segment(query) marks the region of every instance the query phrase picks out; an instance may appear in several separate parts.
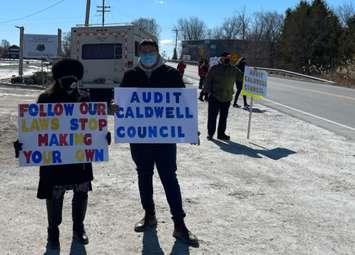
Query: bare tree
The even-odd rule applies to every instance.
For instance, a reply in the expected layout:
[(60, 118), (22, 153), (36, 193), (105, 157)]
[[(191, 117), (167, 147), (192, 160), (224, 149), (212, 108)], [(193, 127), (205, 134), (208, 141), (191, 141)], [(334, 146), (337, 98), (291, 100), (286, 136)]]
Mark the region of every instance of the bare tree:
[(245, 9), (242, 10), (231, 17), (225, 19), (223, 23), (220, 27), (215, 27), (214, 29), (210, 30), (210, 37), (214, 39), (238, 39), (245, 40), (249, 31), (250, 19), (250, 18), (246, 13)]
[(206, 25), (203, 21), (196, 17), (191, 17), (188, 19), (179, 19), (176, 28), (181, 32), (180, 36), (182, 40), (199, 40), (206, 39), (207, 35), (207, 29)]
[(351, 17), (355, 15), (355, 7), (352, 1), (349, 2), (345, 2), (341, 5), (335, 10), (336, 14), (338, 17), (343, 27), (347, 26), (347, 23), (350, 18)]
[(71, 32), (68, 32), (64, 34), (62, 45), (63, 49), (63, 56), (66, 57), (70, 57), (71, 53)]
[(283, 15), (279, 14), (276, 12), (258, 12), (254, 14), (254, 19), (251, 27), (251, 31), (248, 37), (249, 40), (260, 41), (264, 41), (273, 42), (277, 41), (281, 33), (281, 31), (284, 19)]
[(0, 46), (5, 49), (8, 49), (10, 46), (10, 42), (4, 39), (2, 41), (1, 39), (1, 43)]
[(141, 18), (134, 20), (132, 23), (136, 25), (141, 29), (153, 35), (158, 39), (161, 31), (161, 29), (159, 25), (155, 19), (153, 18)]

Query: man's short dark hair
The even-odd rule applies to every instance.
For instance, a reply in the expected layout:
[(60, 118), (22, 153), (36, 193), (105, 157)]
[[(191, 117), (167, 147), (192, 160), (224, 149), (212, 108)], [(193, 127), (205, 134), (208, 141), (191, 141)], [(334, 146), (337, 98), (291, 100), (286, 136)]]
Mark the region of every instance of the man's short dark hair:
[(158, 51), (159, 51), (159, 47), (157, 42), (155, 40), (149, 39), (145, 39), (141, 41), (139, 45), (141, 47), (139, 48), (146, 46), (152, 46), (156, 48), (157, 50)]
[(230, 53), (225, 51), (225, 52), (222, 53), (220, 57), (226, 57), (230, 56)]

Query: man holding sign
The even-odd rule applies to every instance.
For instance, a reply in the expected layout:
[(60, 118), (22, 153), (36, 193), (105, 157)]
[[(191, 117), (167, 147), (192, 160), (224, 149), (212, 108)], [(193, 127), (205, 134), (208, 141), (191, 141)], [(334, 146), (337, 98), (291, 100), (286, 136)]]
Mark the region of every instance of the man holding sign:
[[(151, 143), (151, 141), (160, 141), (170, 137), (174, 141), (185, 138), (191, 134), (174, 120), (179, 119), (188, 121), (194, 118), (190, 107), (180, 107), (182, 98), (180, 89), (185, 87), (182, 79), (177, 70), (164, 64), (163, 60), (159, 54), (157, 42), (150, 40), (145, 40), (140, 43), (139, 51), (140, 57), (138, 65), (125, 73), (121, 86), (123, 88), (135, 88), (136, 92), (128, 90), (118, 90), (121, 97), (115, 102), (118, 106), (116, 110), (116, 124), (124, 121), (131, 122), (125, 129), (122, 125), (115, 130), (116, 141), (120, 139), (124, 142), (125, 136), (136, 142), (130, 144), (132, 158), (137, 167), (138, 183), (142, 206), (145, 211), (145, 217), (135, 225), (135, 232), (142, 232), (148, 227), (155, 227), (157, 223), (153, 198), (153, 176), (154, 164), (156, 166), (165, 191), (174, 223), (174, 237), (181, 240), (194, 247), (198, 247), (198, 238), (187, 229), (184, 221), (185, 213), (183, 209), (180, 187), (176, 175), (177, 166), (176, 161), (176, 143)], [(157, 121), (148, 121), (155, 118), (171, 119), (171, 125), (167, 126), (158, 125)], [(141, 119), (141, 126), (134, 125), (137, 119)], [(196, 101), (196, 93), (190, 101)], [(129, 102), (120, 102), (127, 99)], [(138, 106), (134, 108), (129, 104)], [(139, 106), (144, 103), (144, 108)], [(128, 96), (121, 94), (126, 92)], [(120, 96), (115, 95), (116, 99)]]

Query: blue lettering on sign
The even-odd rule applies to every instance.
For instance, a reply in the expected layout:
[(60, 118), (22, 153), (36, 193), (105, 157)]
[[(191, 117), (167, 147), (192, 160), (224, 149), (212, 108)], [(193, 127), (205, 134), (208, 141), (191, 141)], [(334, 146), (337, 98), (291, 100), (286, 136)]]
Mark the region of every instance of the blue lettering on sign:
[(173, 94), (175, 97), (175, 101), (178, 105), (180, 102), (180, 96), (183, 94), (180, 92), (174, 92)]
[(133, 92), (130, 102), (131, 103), (136, 103), (134, 102), (139, 103), (140, 103), (139, 99), (138, 94), (137, 92)]
[(145, 116), (146, 118), (150, 118), (153, 117), (154, 113), (153, 108), (151, 107), (145, 107)]
[(178, 137), (180, 138), (184, 138), (185, 136), (185, 134), (184, 134), (181, 126), (176, 127), (178, 128)]
[(132, 108), (131, 107), (127, 107), (125, 118), (134, 118), (134, 114)]
[(136, 118), (144, 118), (144, 115), (140, 112), (141, 108), (140, 107), (136, 107)]
[(171, 129), (171, 137), (174, 138), (176, 137), (176, 131), (175, 126), (172, 126)]
[(53, 151), (53, 163), (62, 163), (61, 156), (61, 152), (59, 151)]
[(163, 97), (162, 93), (158, 92), (155, 92), (154, 95), (154, 103), (161, 103), (163, 101)]
[(30, 115), (33, 116), (37, 116), (38, 114), (38, 110), (39, 112), (38, 106), (35, 104), (30, 104), (29, 106), (29, 110), (28, 110)]
[(158, 118), (162, 118), (163, 116), (164, 107), (154, 107), (156, 117)]
[(118, 137), (120, 138), (124, 138), (125, 137), (124, 128), (125, 127), (118, 127), (116, 131)]
[(128, 127), (127, 132), (128, 137), (132, 138), (136, 136), (136, 129), (133, 127)]
[(138, 127), (138, 137), (141, 138), (145, 138), (147, 134), (147, 128), (145, 127)]
[(71, 116), (73, 115), (74, 105), (75, 104), (64, 104), (64, 108), (66, 116)]
[(99, 150), (98, 148), (96, 151), (95, 149), (95, 161), (104, 161), (104, 150), (102, 149)]
[(70, 122), (71, 126), (70, 127), (71, 130), (78, 130), (79, 126), (78, 119), (71, 119)]
[(53, 111), (53, 105), (52, 104), (48, 104), (48, 113), (47, 114), (49, 117), (54, 116), (55, 116), (55, 113)]
[(52, 145), (59, 146), (59, 144), (58, 140), (57, 135), (53, 134), (50, 139), (49, 146), (54, 146)]
[(193, 118), (193, 116), (190, 112), (190, 108), (188, 107), (186, 107), (185, 112), (186, 110), (185, 115), (185, 116), (188, 120), (189, 119)]
[(124, 113), (123, 115), (124, 108), (120, 107), (118, 107), (118, 111), (116, 113), (117, 118), (124, 118)]
[(151, 93), (149, 92), (143, 92), (142, 95), (144, 104), (145, 103), (149, 103), (151, 100)]
[(184, 117), (184, 115), (180, 113), (182, 112), (180, 112), (181, 108), (179, 107), (177, 107), (176, 110), (176, 117), (179, 119), (183, 119)]
[(32, 154), (32, 160), (35, 164), (39, 164), (42, 160), (42, 156), (41, 152), (38, 151), (34, 151)]
[(168, 127), (167, 126), (163, 126), (161, 127), (159, 132), (161, 137), (168, 137), (168, 133), (167, 130), (168, 132)]
[(148, 129), (148, 137), (151, 138), (156, 138), (158, 136), (157, 127), (155, 126), (149, 126)]
[(166, 118), (174, 118), (174, 111), (173, 113), (174, 109), (173, 107), (166, 107)]

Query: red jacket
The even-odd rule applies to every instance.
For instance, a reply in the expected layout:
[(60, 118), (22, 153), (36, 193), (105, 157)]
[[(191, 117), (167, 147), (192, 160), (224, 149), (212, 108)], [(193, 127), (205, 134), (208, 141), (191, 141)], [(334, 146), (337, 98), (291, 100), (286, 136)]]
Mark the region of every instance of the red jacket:
[(200, 77), (206, 77), (208, 72), (208, 65), (204, 64), (200, 65), (199, 65), (198, 69), (198, 73)]

